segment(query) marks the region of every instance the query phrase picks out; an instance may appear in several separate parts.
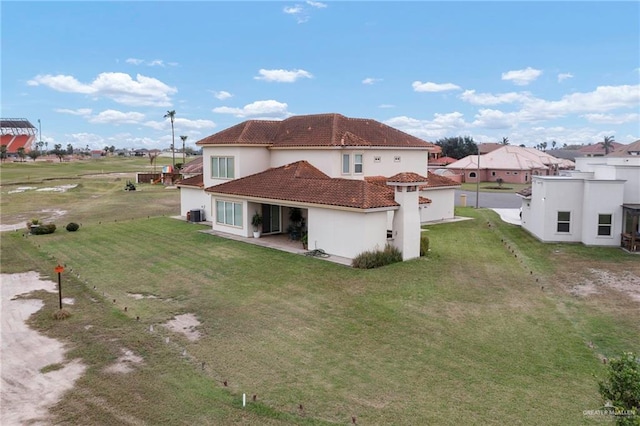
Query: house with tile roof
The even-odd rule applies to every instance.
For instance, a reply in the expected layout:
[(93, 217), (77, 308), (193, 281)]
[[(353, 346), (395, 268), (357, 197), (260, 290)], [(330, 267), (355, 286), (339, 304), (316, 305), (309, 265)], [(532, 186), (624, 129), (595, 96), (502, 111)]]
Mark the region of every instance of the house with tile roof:
[(447, 169), (454, 171), (463, 176), (463, 182), (477, 182), (478, 178), (482, 182), (497, 182), (499, 178), (506, 183), (530, 183), (532, 176), (545, 175), (557, 175), (560, 169), (573, 167), (573, 162), (559, 159), (537, 149), (508, 145), (503, 145), (502, 147), (481, 155), (470, 155), (446, 166)]
[[(580, 156), (594, 157), (603, 156), (607, 155), (607, 151), (605, 150), (603, 142), (596, 142), (598, 143), (588, 145), (583, 147), (578, 150)], [(613, 141), (611, 145), (609, 152), (610, 153), (625, 146), (620, 143)]]
[(522, 227), (543, 242), (580, 242), (586, 245), (609, 246), (620, 246), (630, 251), (640, 252), (640, 140), (635, 147), (631, 144), (606, 156), (586, 157), (577, 157), (575, 170), (562, 172), (559, 176), (533, 176), (532, 187), (518, 193), (522, 198)]
[[(253, 234), (251, 219), (256, 212), (262, 216), (262, 234), (267, 236), (286, 232), (290, 225), (290, 212), (295, 209), (302, 210), (309, 248), (318, 248), (338, 256), (353, 258), (363, 251), (383, 248), (389, 242), (402, 250), (404, 260), (419, 256), (420, 225), (429, 210), (440, 216), (453, 214), (455, 182), (427, 177), (427, 160), (433, 144), (371, 119), (351, 118), (338, 114), (318, 114), (291, 117), (281, 121), (249, 120), (204, 138), (196, 143), (203, 151), (202, 174), (180, 181), (177, 186), (181, 189), (181, 213), (184, 217), (191, 209), (201, 209), (215, 231), (248, 238)], [(424, 194), (436, 194), (450, 192), (450, 207), (424, 208), (434, 203)]]

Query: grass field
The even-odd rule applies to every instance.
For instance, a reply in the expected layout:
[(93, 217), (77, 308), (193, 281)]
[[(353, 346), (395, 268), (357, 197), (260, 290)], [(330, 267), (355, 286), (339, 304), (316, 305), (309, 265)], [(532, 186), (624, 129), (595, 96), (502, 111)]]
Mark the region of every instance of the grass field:
[[(515, 193), (517, 192), (532, 185), (529, 184), (523, 184), (503, 183), (502, 188), (499, 188), (499, 185), (495, 182), (481, 182), (478, 189), (482, 192)], [(467, 191), (477, 191), (477, 183), (462, 183), (460, 189)]]
[[(122, 181), (81, 177), (82, 186), (56, 195), (51, 205), (68, 211), (60, 225), (77, 216), (84, 224), (76, 234), (60, 229), (51, 235), (24, 237), (20, 231), (1, 234), (2, 274), (35, 270), (52, 277), (56, 262), (66, 264), (64, 295), (75, 299), (70, 320), (53, 321), (50, 314), (57, 308), (57, 295), (41, 292), (46, 307), (32, 317), (32, 325), (41, 332), (69, 343), (68, 359), (81, 358), (89, 369), (51, 413), (58, 424), (348, 424), (355, 415), (359, 424), (400, 425), (433, 424), (531, 424), (562, 425), (603, 423), (582, 413), (602, 406), (596, 383), (606, 370), (599, 358), (615, 356), (625, 350), (640, 351), (640, 312), (637, 301), (603, 284), (595, 296), (578, 297), (569, 292), (574, 286), (592, 280), (593, 271), (640, 276), (639, 259), (616, 249), (540, 243), (517, 227), (502, 223), (492, 211), (461, 208), (456, 213), (474, 220), (427, 227), (432, 249), (426, 258), (366, 271), (198, 233), (206, 227), (168, 218), (177, 212), (177, 192), (148, 185), (131, 194), (121, 190)], [(161, 326), (180, 314), (194, 314), (200, 323), (201, 339), (192, 341)], [(129, 374), (105, 373), (125, 347), (145, 360)], [(3, 224), (5, 203), (19, 216), (21, 210), (36, 211), (24, 193), (7, 195), (4, 180), (2, 187)], [(258, 396), (242, 409), (241, 394)]]

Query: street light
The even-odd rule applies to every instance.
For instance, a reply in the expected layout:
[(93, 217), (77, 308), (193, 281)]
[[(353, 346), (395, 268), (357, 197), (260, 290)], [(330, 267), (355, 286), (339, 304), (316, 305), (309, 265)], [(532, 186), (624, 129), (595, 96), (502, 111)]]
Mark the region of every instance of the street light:
[(479, 176), (480, 168), (480, 150), (479, 145), (480, 144), (476, 143), (477, 151), (477, 163), (476, 184), (476, 204), (475, 208), (478, 209), (479, 207), (479, 186), (480, 180)]

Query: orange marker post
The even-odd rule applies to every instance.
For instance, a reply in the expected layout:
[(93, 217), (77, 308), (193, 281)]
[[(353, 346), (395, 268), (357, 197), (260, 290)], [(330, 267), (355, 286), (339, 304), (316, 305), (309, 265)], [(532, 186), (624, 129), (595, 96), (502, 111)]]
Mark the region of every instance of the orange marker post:
[(54, 269), (54, 271), (58, 274), (58, 278), (59, 298), (59, 308), (61, 311), (62, 307), (62, 298), (61, 279), (61, 274), (64, 270), (64, 267), (58, 264)]

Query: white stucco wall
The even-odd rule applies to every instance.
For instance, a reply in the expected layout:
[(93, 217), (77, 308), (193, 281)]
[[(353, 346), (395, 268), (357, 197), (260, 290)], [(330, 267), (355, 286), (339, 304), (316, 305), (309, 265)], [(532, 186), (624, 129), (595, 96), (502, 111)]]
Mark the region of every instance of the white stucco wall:
[(270, 167), (269, 162), (269, 152), (267, 148), (263, 147), (233, 146), (225, 147), (203, 147), (203, 177), (205, 188), (218, 184), (226, 182), (231, 179), (215, 179), (211, 177), (212, 173), (211, 168), (211, 157), (234, 157), (234, 170), (235, 178), (243, 177), (264, 171)]
[(307, 210), (308, 242), (308, 248), (312, 250), (317, 248), (324, 250), (328, 253), (352, 259), (364, 251), (369, 250), (382, 249), (386, 246), (387, 211), (367, 213), (362, 213), (311, 207)]
[(420, 241), (421, 235), (420, 218), (420, 214), (418, 206), (418, 191), (408, 191), (406, 187), (395, 187), (395, 201), (400, 204), (400, 208), (394, 212), (392, 233), (393, 243), (402, 253), (403, 260), (409, 260), (419, 257), (420, 253)]
[(428, 198), (432, 201), (430, 204), (425, 204), (420, 206), (420, 220), (422, 223), (427, 222), (454, 218), (455, 196), (455, 188), (447, 188), (434, 188), (421, 191), (421, 196)]
[[(298, 161), (305, 160), (329, 176), (339, 178), (362, 179), (366, 176), (384, 176), (389, 177), (402, 172), (414, 172), (424, 176), (427, 172), (427, 151), (420, 150), (382, 149), (370, 148), (360, 149), (327, 148), (323, 149), (293, 149), (289, 150), (275, 149), (271, 151), (271, 167), (278, 167)], [(353, 163), (355, 154), (363, 154), (363, 173), (359, 174), (355, 173)], [(342, 174), (342, 154), (349, 154), (351, 162), (350, 174)], [(398, 156), (400, 161), (395, 161)], [(376, 161), (378, 156), (380, 161)]]
[[(582, 228), (581, 232), (582, 238), (582, 242), (587, 245), (612, 246), (620, 246), (620, 235), (622, 231), (622, 202), (624, 187), (624, 182), (616, 180), (586, 180), (584, 186), (584, 195), (582, 208), (583, 212)], [(598, 236), (598, 218), (600, 214), (612, 214), (612, 231), (610, 236)]]
[[(546, 242), (580, 242), (582, 230), (582, 216), (583, 192), (584, 180), (558, 177), (540, 177), (534, 176), (532, 180), (533, 191), (531, 199), (531, 214), (526, 214), (523, 208), (523, 227), (539, 239)], [(570, 233), (557, 233), (557, 215), (559, 211), (567, 211), (571, 212)]]
[(622, 165), (616, 168), (616, 179), (625, 180), (623, 195), (623, 201), (627, 204), (640, 204), (640, 164), (635, 166), (629, 165)]
[(186, 216), (190, 210), (199, 209), (203, 209), (205, 212), (205, 216), (204, 220), (210, 221), (212, 217), (211, 206), (211, 197), (201, 189), (197, 188), (180, 187), (180, 202), (181, 216)]

